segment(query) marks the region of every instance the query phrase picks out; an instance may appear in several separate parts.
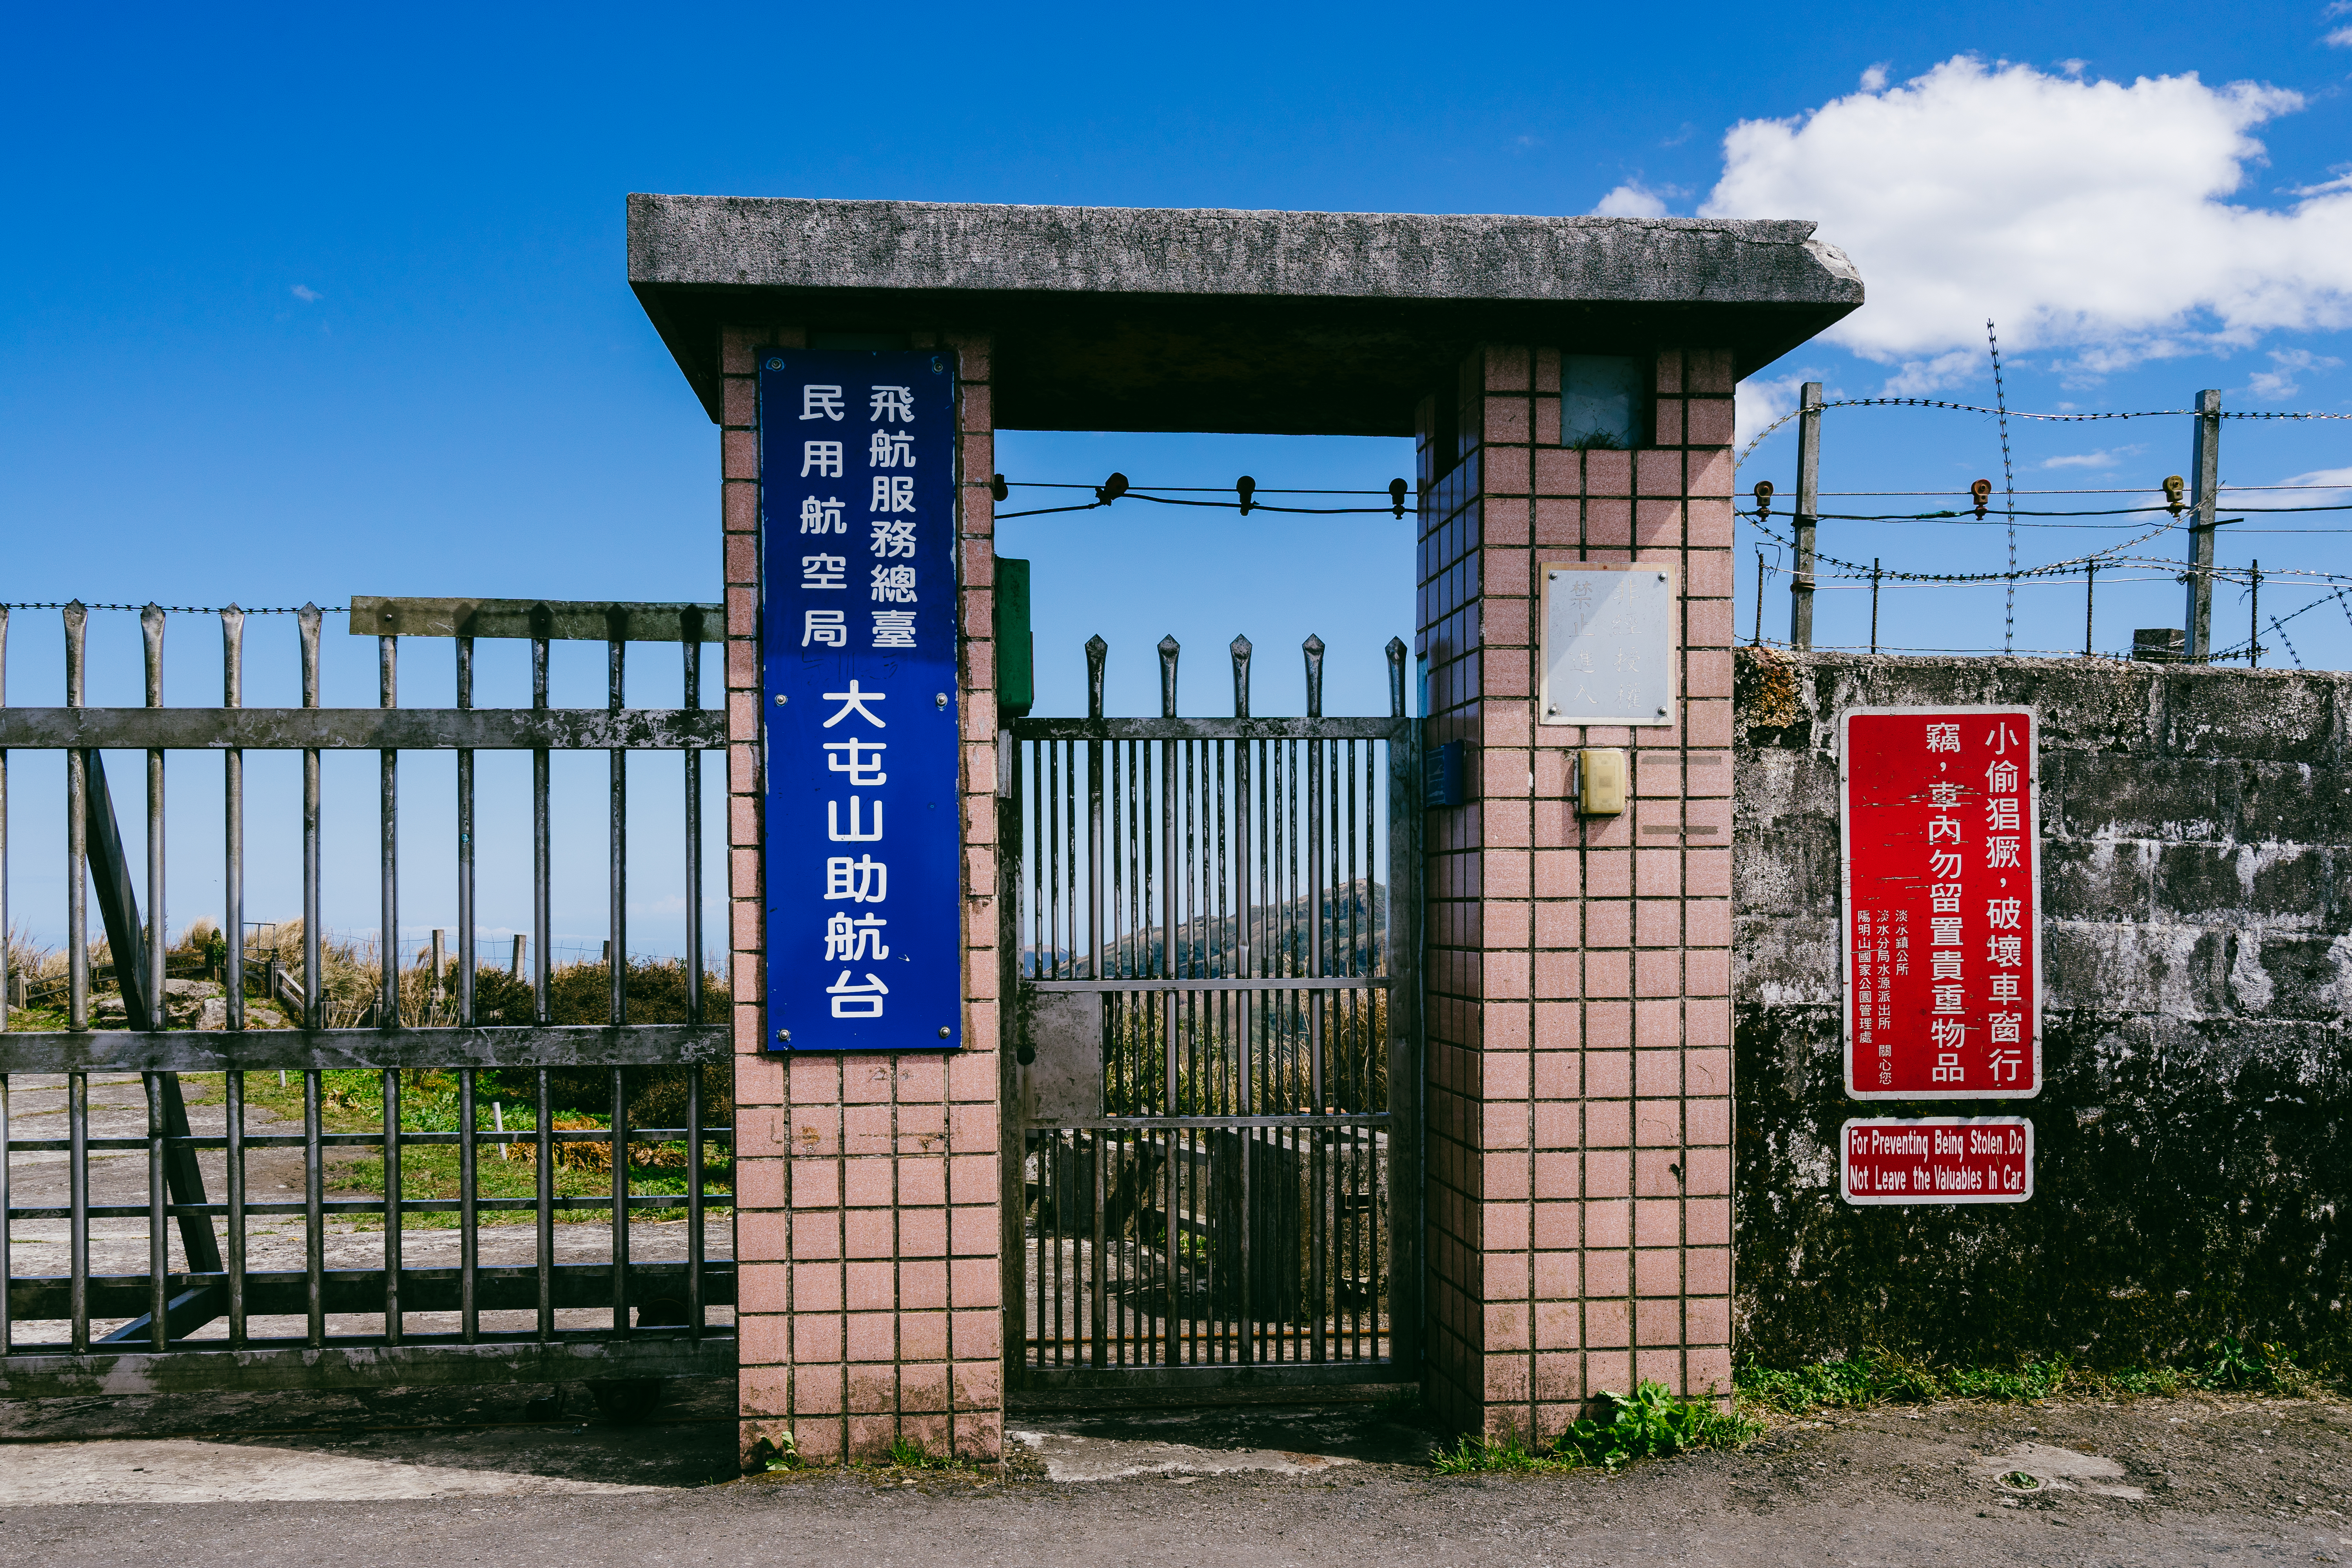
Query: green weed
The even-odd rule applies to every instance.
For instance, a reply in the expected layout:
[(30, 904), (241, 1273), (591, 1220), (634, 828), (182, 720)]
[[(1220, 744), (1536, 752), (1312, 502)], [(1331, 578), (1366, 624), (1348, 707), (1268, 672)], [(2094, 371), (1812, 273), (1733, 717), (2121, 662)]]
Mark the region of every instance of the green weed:
[(2022, 1360), (2011, 1366), (1934, 1367), (1881, 1348), (1791, 1368), (1771, 1368), (1751, 1361), (1741, 1364), (1735, 1380), (1738, 1397), (1750, 1405), (1799, 1415), (1820, 1410), (1949, 1399), (2027, 1402), (2061, 1396), (2173, 1395), (2194, 1389), (2293, 1394), (2307, 1387), (2311, 1378), (2281, 1347), (2222, 1338), (2189, 1365), (2089, 1369), (2064, 1356)]
[(892, 1440), (887, 1463), (889, 1468), (907, 1470), (942, 1471), (972, 1471), (979, 1468), (974, 1461), (951, 1454), (934, 1454), (921, 1439), (900, 1436)]
[(1498, 1436), (1462, 1436), (1452, 1449), (1433, 1449), (1431, 1467), (1441, 1474), (1542, 1473), (1596, 1468), (1613, 1470), (1635, 1459), (1698, 1448), (1736, 1447), (1759, 1434), (1760, 1425), (1744, 1416), (1717, 1410), (1712, 1403), (1674, 1395), (1661, 1384), (1644, 1381), (1629, 1395), (1601, 1394), (1610, 1407), (1608, 1420), (1580, 1419), (1546, 1445), (1531, 1447), (1512, 1429)]

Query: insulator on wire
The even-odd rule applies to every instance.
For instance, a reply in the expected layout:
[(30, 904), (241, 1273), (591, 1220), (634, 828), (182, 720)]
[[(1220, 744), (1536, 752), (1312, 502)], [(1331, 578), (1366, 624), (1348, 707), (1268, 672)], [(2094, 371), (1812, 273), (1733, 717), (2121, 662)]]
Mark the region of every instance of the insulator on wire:
[(1128, 493), (1129, 482), (1125, 474), (1114, 471), (1108, 477), (1105, 484), (1096, 490), (1097, 504), (1108, 505)]
[(1980, 521), (1986, 518), (1989, 500), (1992, 488), (1990, 479), (1980, 479), (1972, 482), (1970, 489), (1976, 518)]
[(1009, 499), (1009, 485), (1002, 474), (998, 473), (992, 476), (989, 485), (990, 492), (995, 500), (1001, 502)]
[(1770, 480), (1759, 480), (1754, 489), (1757, 520), (1761, 521), (1769, 518), (1771, 501), (1776, 490)]
[(1405, 501), (1409, 487), (1403, 479), (1398, 478), (1391, 480), (1388, 488), (1395, 518), (1402, 519), (1405, 513)]
[(2182, 477), (2176, 474), (2166, 478), (2162, 482), (2162, 489), (2170, 515), (2177, 520), (2181, 514), (2184, 508), (2185, 482)]
[(1257, 483), (1251, 476), (1244, 475), (1236, 480), (1235, 487), (1239, 500), (1239, 513), (1243, 516), (1248, 515), (1252, 509), (1254, 493)]

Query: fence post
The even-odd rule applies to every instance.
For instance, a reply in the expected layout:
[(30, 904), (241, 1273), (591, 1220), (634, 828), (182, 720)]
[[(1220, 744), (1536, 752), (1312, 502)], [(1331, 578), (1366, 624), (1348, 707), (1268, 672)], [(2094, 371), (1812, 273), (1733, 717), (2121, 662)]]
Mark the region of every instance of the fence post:
[(1790, 610), (1790, 647), (1800, 650), (1811, 649), (1813, 620), (1813, 580), (1818, 503), (1820, 426), (1822, 383), (1804, 382), (1801, 393), (1797, 489), (1793, 511), (1794, 553)]
[(2092, 658), (2094, 649), (2093, 628), (2096, 563), (2094, 559), (2086, 563), (2085, 630), (2084, 657)]
[(518, 932), (513, 938), (512, 953), (510, 963), (510, 977), (520, 980), (523, 973), (527, 952), (528, 936)]
[(1874, 656), (1878, 650), (1879, 595), (1881, 572), (1881, 558), (1874, 557), (1871, 579), (1870, 651)]
[(2218, 509), (2218, 459), (2221, 422), (2221, 391), (2209, 388), (2199, 393), (2189, 479), (2192, 502), (2187, 595), (2184, 657), (2190, 662), (2205, 663), (2210, 657), (2211, 574), (2215, 555), (2214, 538)]
[(431, 984), (431, 999), (436, 1005), (445, 999), (444, 979), (446, 958), (446, 930), (437, 928), (432, 931), (430, 942)]
[(2250, 626), (2249, 661), (2251, 668), (2258, 668), (2260, 653), (2259, 632), (2261, 622), (2259, 607), (2259, 590), (2262, 578), (2258, 559), (2252, 561), (2250, 571)]

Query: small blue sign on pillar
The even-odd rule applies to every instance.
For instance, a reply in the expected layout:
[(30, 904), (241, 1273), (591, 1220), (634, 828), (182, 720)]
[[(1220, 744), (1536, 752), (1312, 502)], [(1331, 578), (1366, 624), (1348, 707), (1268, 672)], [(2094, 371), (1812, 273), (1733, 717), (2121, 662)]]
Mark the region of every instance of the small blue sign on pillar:
[(953, 360), (940, 353), (768, 350), (760, 354), (767, 1034), (769, 1050), (870, 1051), (960, 1048), (963, 1037)]

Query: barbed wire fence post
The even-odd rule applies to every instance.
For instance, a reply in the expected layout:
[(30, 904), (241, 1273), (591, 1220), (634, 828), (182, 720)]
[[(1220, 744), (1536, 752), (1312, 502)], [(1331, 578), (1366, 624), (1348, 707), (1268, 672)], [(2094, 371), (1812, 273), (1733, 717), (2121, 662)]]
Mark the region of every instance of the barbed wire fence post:
[(2190, 486), (2192, 507), (2183, 658), (2193, 663), (2209, 663), (2211, 652), (2211, 606), (2219, 487), (2218, 471), (2221, 395), (2219, 389), (2205, 389), (2199, 394), (2193, 434)]
[(1874, 657), (1878, 650), (1878, 635), (1881, 568), (1881, 558), (1874, 556), (1871, 576), (1870, 650)]
[(1807, 381), (1801, 389), (1797, 487), (1793, 517), (1795, 546), (1791, 583), (1790, 646), (1798, 651), (1810, 650), (1812, 645), (1815, 560), (1819, 501), (1820, 446), (1823, 383)]
[(2259, 668), (2259, 659), (2263, 650), (2259, 639), (2261, 625), (2259, 597), (2262, 574), (2258, 558), (2251, 562), (2249, 577), (2250, 610), (2250, 635), (2248, 652), (2250, 668)]

